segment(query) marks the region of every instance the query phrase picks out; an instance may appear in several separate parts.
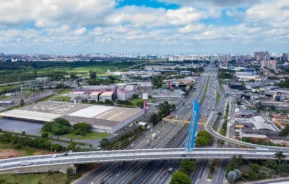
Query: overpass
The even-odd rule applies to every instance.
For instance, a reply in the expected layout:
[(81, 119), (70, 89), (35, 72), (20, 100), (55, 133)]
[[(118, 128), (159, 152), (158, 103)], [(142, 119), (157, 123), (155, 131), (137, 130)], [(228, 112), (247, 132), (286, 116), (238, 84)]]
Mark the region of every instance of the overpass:
[[(0, 173), (25, 173), (26, 168), (35, 168), (37, 171), (37, 167), (47, 167), (52, 166), (81, 164), (92, 163), (119, 162), (141, 161), (162, 160), (168, 160), (195, 159), (228, 159), (236, 155), (242, 155), (246, 159), (275, 159), (275, 155), (276, 151), (272, 150), (262, 149), (249, 149), (227, 148), (196, 148), (191, 152), (186, 152), (184, 148), (169, 148), (164, 149), (148, 149), (126, 150), (102, 151), (80, 152), (71, 153), (65, 154), (47, 155), (37, 156), (23, 157), (7, 159), (0, 160)], [(284, 153), (289, 160), (289, 153)]]

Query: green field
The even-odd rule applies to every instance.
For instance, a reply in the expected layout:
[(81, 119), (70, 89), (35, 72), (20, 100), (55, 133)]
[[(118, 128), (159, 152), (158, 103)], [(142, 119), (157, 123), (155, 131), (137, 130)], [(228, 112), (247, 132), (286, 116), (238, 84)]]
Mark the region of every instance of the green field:
[(132, 103), (134, 107), (137, 107), (138, 102), (139, 103), (143, 103), (143, 99), (133, 99), (129, 101)]
[[(137, 64), (144, 63), (144, 61), (133, 61), (129, 62), (123, 61), (112, 61), (110, 62), (74, 62), (70, 63), (58, 62), (60, 63), (52, 62), (41, 62), (19, 63), (15, 63), (12, 65), (20, 65), (18, 66), (25, 65), (17, 69), (13, 69), (8, 70), (4, 69), (1, 69), (0, 74), (0, 84), (3, 83), (16, 82), (20, 80), (18, 79), (25, 80), (33, 80), (37, 77), (42, 77), (47, 76), (54, 77), (57, 73), (62, 75), (63, 73), (67, 78), (72, 72), (79, 76), (89, 76), (89, 71), (95, 72), (99, 75), (105, 74), (108, 70), (113, 71), (123, 71), (128, 68)], [(25, 66), (29, 64), (31, 66)]]
[(60, 95), (65, 94), (72, 92), (72, 89), (68, 89), (64, 90), (60, 89), (62, 90), (56, 90), (57, 94), (50, 96), (39, 101), (42, 102), (48, 101)]
[(45, 174), (16, 174), (4, 175), (0, 175), (0, 183), (3, 184), (41, 184), (65, 184), (67, 183), (67, 175), (65, 174), (53, 173), (49, 176), (46, 172)]
[(100, 139), (108, 137), (111, 134), (99, 132), (90, 132), (92, 133), (88, 133), (83, 136), (81, 135), (77, 135), (72, 133), (66, 134), (62, 136), (59, 137), (64, 137), (72, 139), (83, 140), (89, 140)]
[[(62, 138), (66, 138), (80, 140), (92, 140), (105, 138), (109, 136), (111, 134), (99, 132), (94, 132), (88, 133), (83, 136), (81, 135), (77, 135), (72, 132), (71, 133), (59, 136), (57, 137)], [(54, 136), (52, 133), (48, 132), (47, 132), (50, 136)], [(44, 131), (40, 131), (40, 133), (44, 133)], [(54, 135), (56, 136), (58, 135)]]
[(205, 91), (200, 102), (200, 106), (202, 104), (205, 99), (208, 88), (210, 79), (210, 75), (207, 81)]
[(215, 103), (216, 107), (220, 99), (220, 95), (217, 90), (216, 88), (217, 97), (216, 98), (216, 105)]
[(13, 145), (7, 144), (0, 144), (0, 150), (8, 149), (12, 149), (15, 150), (15, 151), (20, 153), (24, 155), (22, 156), (32, 156), (37, 154), (38, 155), (50, 153), (48, 152), (43, 150), (32, 148), (30, 148), (24, 147), (19, 150), (14, 149)]

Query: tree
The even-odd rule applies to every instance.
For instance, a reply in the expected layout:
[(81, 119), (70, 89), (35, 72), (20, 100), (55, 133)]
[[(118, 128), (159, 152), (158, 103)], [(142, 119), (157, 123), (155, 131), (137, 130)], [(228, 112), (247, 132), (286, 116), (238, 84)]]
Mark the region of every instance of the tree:
[(139, 97), (139, 95), (137, 94), (133, 94), (132, 99), (138, 99)]
[(14, 145), (14, 148), (18, 150), (20, 150), (22, 147), (23, 146), (19, 143), (18, 143)]
[(285, 128), (281, 130), (280, 135), (281, 136), (283, 136), (284, 137), (289, 135), (289, 127), (287, 124)]
[(149, 122), (150, 120), (150, 124), (151, 123), (154, 125), (158, 123), (159, 119), (158, 115), (155, 113), (154, 112), (151, 116)]
[(70, 168), (67, 168), (66, 172), (68, 180), (71, 176), (72, 174), (73, 176), (73, 169), (69, 167)]
[(141, 108), (143, 108), (143, 100), (139, 101), (137, 101), (136, 105)]
[(48, 138), (48, 134), (49, 135), (47, 132), (43, 132), (41, 135), (42, 138)]
[(242, 173), (239, 169), (235, 169), (234, 172), (236, 173), (237, 177), (237, 179), (241, 178), (242, 174)]
[(27, 133), (24, 131), (22, 131), (22, 135), (25, 135)]
[(77, 123), (72, 126), (74, 127), (72, 127), (75, 133), (75, 134), (79, 135), (83, 135), (87, 133), (90, 133), (92, 130), (92, 125), (88, 124), (87, 124), (83, 122), (84, 123)]
[(71, 79), (76, 79), (77, 77), (75, 73), (71, 73), (70, 76)]
[(52, 122), (47, 123), (42, 127), (42, 131), (49, 132), (50, 132), (56, 135), (61, 135), (69, 133), (71, 130), (69, 121), (65, 120), (67, 119), (61, 118), (57, 118)]
[(24, 100), (22, 99), (21, 98), (20, 105), (22, 108), (25, 104)]
[(221, 116), (222, 114), (222, 112), (218, 112), (218, 115)]
[(193, 162), (189, 160), (182, 160), (180, 164), (180, 171), (188, 175), (188, 176), (192, 175), (190, 174), (196, 170), (196, 164)]
[(90, 71), (89, 70), (90, 79), (96, 79), (96, 72)]
[(286, 155), (284, 155), (283, 151), (276, 151), (275, 156), (275, 157), (277, 160), (280, 166), (281, 162), (282, 161), (286, 158)]
[(172, 177), (170, 183), (171, 184), (191, 184), (191, 180), (189, 176), (184, 173), (180, 171), (179, 171), (175, 173), (171, 175), (173, 176)]
[(110, 105), (114, 105), (114, 103), (110, 100), (106, 99), (104, 102), (105, 104)]
[(230, 181), (231, 183), (235, 183), (233, 182), (237, 179), (237, 175), (234, 171), (230, 171), (228, 174), (227, 178), (229, 182)]
[(108, 139), (107, 138), (103, 138), (100, 142), (100, 147), (103, 148), (104, 148), (110, 145), (110, 143)]
[(265, 163), (266, 166), (272, 169), (276, 169), (277, 167), (277, 162), (274, 160), (266, 160)]

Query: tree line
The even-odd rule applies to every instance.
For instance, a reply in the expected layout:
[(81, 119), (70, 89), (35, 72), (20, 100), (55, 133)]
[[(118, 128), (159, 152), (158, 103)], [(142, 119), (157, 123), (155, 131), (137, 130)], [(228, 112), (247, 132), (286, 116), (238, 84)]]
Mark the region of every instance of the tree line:
[(92, 130), (92, 125), (84, 123), (85, 122), (79, 123), (77, 123), (72, 126), (70, 124), (66, 119), (62, 118), (57, 118), (52, 122), (47, 123), (42, 127), (42, 131), (45, 132), (53, 133), (55, 135), (62, 135), (70, 133), (73, 133), (77, 135), (84, 135), (91, 132)]

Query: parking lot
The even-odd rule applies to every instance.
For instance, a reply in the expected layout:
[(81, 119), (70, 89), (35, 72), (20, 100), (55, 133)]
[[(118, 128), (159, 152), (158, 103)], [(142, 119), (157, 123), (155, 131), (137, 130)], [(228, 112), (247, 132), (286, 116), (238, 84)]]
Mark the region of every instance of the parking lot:
[(16, 120), (2, 118), (1, 120), (0, 118), (0, 128), (4, 131), (6, 131), (18, 133), (22, 133), (24, 130), (26, 134), (27, 134), (39, 136), (40, 134), (39, 132), (43, 125), (43, 124), (26, 121)]

